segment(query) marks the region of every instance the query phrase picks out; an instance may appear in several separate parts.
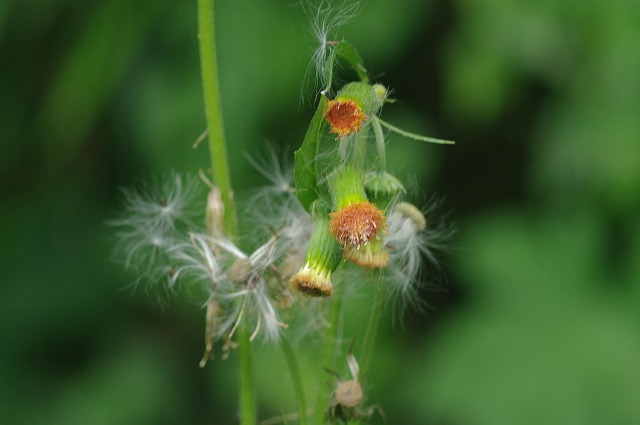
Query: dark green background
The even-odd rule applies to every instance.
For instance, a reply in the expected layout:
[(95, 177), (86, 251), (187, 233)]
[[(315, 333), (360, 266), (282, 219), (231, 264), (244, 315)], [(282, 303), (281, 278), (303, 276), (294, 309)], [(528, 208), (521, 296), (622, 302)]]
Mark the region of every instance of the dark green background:
[[(414, 181), (416, 203), (436, 192), (458, 229), (438, 289), (420, 292), (432, 309), (404, 314), (387, 312), (367, 389), (368, 402), (382, 406), (390, 424), (494, 425), (499, 424), (640, 424), (640, 2), (629, 0), (596, 1), (518, 0), (396, 1), (370, 0), (343, 33), (361, 52), (375, 80), (391, 87), (398, 102), (385, 108), (383, 118), (407, 129), (457, 141), (455, 147), (428, 145), (393, 137), (389, 146), (390, 168)], [(200, 82), (195, 1), (139, 1), (5, 0), (0, 3), (0, 165), (2, 196), (0, 215), (0, 421), (4, 424), (231, 424), (235, 422), (235, 361), (217, 359), (202, 371), (197, 365), (202, 352), (203, 311), (188, 301), (175, 300), (167, 310), (159, 309), (152, 294), (126, 289), (134, 277), (110, 260), (113, 238), (105, 222), (119, 212), (119, 188), (174, 170), (192, 172), (208, 164), (207, 146), (190, 147), (205, 128)], [(235, 186), (238, 193), (260, 184), (260, 176), (242, 156), (268, 143), (292, 150), (300, 144), (312, 112), (312, 92), (302, 83), (313, 43), (302, 10), (291, 1), (220, 0), (217, 12), (222, 97)], [(290, 386), (277, 348), (256, 346), (257, 385), (262, 419), (294, 410)], [(318, 366), (302, 361), (310, 389)], [(366, 313), (367, 299), (354, 301), (351, 311)], [(352, 315), (356, 328), (365, 314)]]

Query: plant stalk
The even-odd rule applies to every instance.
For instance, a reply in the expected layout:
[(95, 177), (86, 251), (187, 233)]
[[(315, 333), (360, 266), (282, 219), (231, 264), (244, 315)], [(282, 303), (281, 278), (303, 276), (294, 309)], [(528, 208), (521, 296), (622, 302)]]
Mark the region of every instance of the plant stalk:
[(282, 349), (287, 363), (293, 384), (293, 387), (299, 413), (299, 425), (306, 425), (308, 424), (306, 400), (301, 372), (294, 352), (290, 344), (286, 338), (282, 336), (280, 343)]
[[(329, 313), (327, 318), (329, 326), (324, 336), (324, 345), (321, 360), (321, 366), (326, 369), (335, 370), (334, 364), (339, 332), (342, 309), (342, 296), (341, 291), (337, 291), (332, 297)], [(325, 422), (325, 409), (328, 403), (330, 395), (329, 389), (323, 386), (319, 389), (318, 396), (315, 408), (315, 425), (323, 425)], [(321, 375), (319, 382), (325, 382)], [(321, 374), (325, 373), (323, 370)]]
[(257, 422), (257, 413), (255, 397), (255, 390), (253, 369), (251, 352), (250, 331), (247, 327), (247, 323), (243, 321), (239, 326), (237, 330), (237, 346), (239, 366), (239, 390), (240, 412), (240, 425), (255, 425)]
[(220, 191), (222, 201), (225, 207), (224, 225), (227, 235), (232, 238), (236, 236), (237, 230), (236, 214), (228, 162), (227, 150), (224, 132), (215, 44), (214, 17), (214, 0), (198, 0), (198, 24), (200, 48), (201, 69), (210, 156), (214, 182)]
[(379, 282), (375, 290), (374, 303), (364, 335), (361, 354), (359, 359), (360, 371), (359, 381), (362, 382), (368, 372), (375, 345), (384, 302), (384, 289), (382, 283)]
[[(224, 131), (218, 76), (217, 60), (215, 47), (214, 0), (198, 0), (198, 25), (202, 81), (211, 164), (213, 168), (213, 181), (220, 191), (222, 201), (225, 207), (225, 213), (223, 221), (225, 232), (232, 239), (237, 235), (237, 223)], [(239, 361), (239, 387), (240, 425), (256, 425), (257, 417), (249, 331), (242, 322), (237, 330), (238, 357)]]
[(386, 148), (384, 138), (384, 134), (380, 123), (377, 117), (373, 117), (371, 122), (374, 132), (376, 143), (376, 147), (378, 155), (378, 161), (377, 163), (379, 172), (384, 172), (386, 169)]

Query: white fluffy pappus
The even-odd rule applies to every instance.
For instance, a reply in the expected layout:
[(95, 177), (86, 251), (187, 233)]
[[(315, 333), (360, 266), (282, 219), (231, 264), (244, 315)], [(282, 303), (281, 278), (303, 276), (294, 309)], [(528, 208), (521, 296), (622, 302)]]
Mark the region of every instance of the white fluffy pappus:
[(214, 339), (227, 338), (232, 336), (240, 321), (249, 321), (254, 329), (251, 339), (255, 339), (261, 332), (267, 341), (275, 341), (279, 339), (281, 330), (287, 326), (281, 321), (274, 299), (285, 289), (279, 277), (276, 265), (287, 251), (290, 241), (287, 233), (273, 236), (249, 255), (244, 252), (229, 239), (213, 237), (200, 233), (191, 233), (189, 243), (181, 243), (171, 248), (170, 255), (176, 265), (171, 282), (173, 286), (180, 285), (187, 288), (195, 284), (197, 291), (204, 291), (206, 295), (205, 305), (214, 300), (219, 307), (217, 325), (213, 332)]
[(278, 156), (273, 148), (268, 146), (263, 152), (255, 156), (246, 155), (247, 161), (267, 180), (268, 184), (255, 188), (239, 198), (238, 205), (243, 214), (239, 217), (246, 230), (244, 239), (266, 238), (275, 235), (279, 235), (281, 241), (287, 241), (287, 251), (300, 250), (290, 245), (303, 246), (306, 250), (306, 245), (313, 229), (312, 219), (299, 202), (295, 193), (293, 164), (288, 159), (290, 155)]
[(385, 285), (393, 298), (400, 298), (405, 305), (419, 306), (421, 302), (418, 298), (418, 289), (426, 283), (423, 274), (426, 265), (425, 260), (438, 271), (439, 267), (438, 254), (446, 250), (446, 243), (453, 235), (454, 229), (441, 220), (435, 223), (431, 223), (431, 217), (438, 205), (432, 202), (428, 207), (421, 211), (416, 208), (416, 212), (427, 218), (426, 227), (422, 228), (422, 222), (400, 210), (397, 204), (393, 205), (387, 217), (387, 232), (384, 238), (384, 242), (389, 252), (389, 264), (384, 271)]
[(186, 178), (173, 171), (156, 186), (144, 184), (135, 189), (123, 189), (123, 210), (119, 217), (108, 222), (115, 230), (115, 241), (114, 256), (124, 263), (125, 268), (136, 272), (138, 276), (135, 283), (145, 282), (150, 285), (159, 281), (166, 281), (170, 276), (171, 266), (167, 253), (171, 247), (185, 238), (187, 230), (194, 227), (194, 220), (201, 212), (203, 203), (201, 199), (202, 191), (195, 178)]
[(329, 90), (326, 72), (329, 50), (331, 41), (337, 41), (330, 38), (337, 36), (336, 31), (343, 26), (357, 15), (361, 3), (346, 0), (333, 2), (334, 4), (329, 0), (301, 0), (300, 4), (310, 19), (312, 34), (316, 40), (317, 44), (311, 56), (311, 61), (307, 70), (307, 79), (311, 69), (314, 72), (316, 81), (320, 84), (322, 90)]
[[(208, 328), (213, 339), (230, 339), (241, 321), (253, 327), (252, 340), (260, 336), (266, 341), (276, 341), (286, 326), (280, 318), (283, 309), (288, 310), (296, 299), (290, 293), (284, 264), (303, 256), (313, 228), (311, 220), (298, 201), (292, 189), (293, 183), (292, 168), (285, 169), (273, 152), (265, 163), (253, 163), (271, 184), (255, 194), (250, 205), (241, 211), (253, 210), (249, 220), (257, 231), (245, 232), (245, 238), (237, 244), (224, 236), (222, 232), (205, 233), (197, 222), (203, 222), (208, 197), (196, 177), (186, 178), (172, 172), (157, 188), (146, 184), (135, 190), (124, 190), (124, 208), (120, 216), (108, 223), (115, 228), (116, 254), (125, 267), (137, 273), (136, 283), (145, 282), (147, 287), (161, 291), (183, 293), (207, 307)], [(250, 251), (239, 246), (251, 246)]]

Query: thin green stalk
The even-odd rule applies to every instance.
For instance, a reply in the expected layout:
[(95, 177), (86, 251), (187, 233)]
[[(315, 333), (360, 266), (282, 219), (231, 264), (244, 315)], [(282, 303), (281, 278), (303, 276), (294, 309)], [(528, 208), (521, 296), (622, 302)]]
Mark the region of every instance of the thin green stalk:
[[(237, 223), (230, 176), (221, 105), (215, 45), (214, 16), (214, 0), (198, 0), (198, 25), (200, 48), (201, 69), (208, 136), (211, 161), (214, 182), (220, 191), (222, 201), (225, 207), (224, 226), (226, 234), (233, 239), (237, 233)], [(257, 419), (255, 393), (249, 331), (242, 322), (237, 330), (238, 355), (239, 361), (239, 381), (240, 425), (256, 425)]]
[[(321, 367), (333, 370), (335, 369), (334, 365), (336, 349), (342, 309), (342, 295), (340, 290), (332, 296), (328, 319), (329, 327), (324, 336), (324, 345), (321, 360), (322, 360)], [(319, 390), (315, 410), (315, 425), (321, 425), (325, 423), (325, 409), (329, 401), (330, 391), (323, 385)], [(324, 383), (323, 374), (325, 373), (323, 369), (321, 372), (321, 377), (320, 381)]]
[(379, 282), (375, 291), (374, 302), (363, 340), (362, 349), (359, 361), (360, 371), (360, 375), (359, 380), (362, 381), (363, 377), (365, 377), (368, 371), (373, 353), (374, 349), (384, 302), (384, 289), (382, 283)]
[(257, 422), (257, 417), (255, 397), (255, 388), (251, 353), (250, 338), (250, 329), (247, 328), (246, 322), (241, 322), (237, 330), (238, 359), (239, 363), (239, 389), (240, 411), (240, 425), (255, 425)]
[(282, 336), (280, 343), (282, 349), (287, 363), (293, 384), (293, 387), (298, 408), (300, 417), (299, 418), (299, 425), (308, 425), (306, 398), (305, 396), (302, 377), (294, 351), (286, 338)]
[(214, 0), (198, 0), (198, 23), (200, 47), (201, 70), (209, 146), (214, 182), (221, 192), (222, 201), (225, 207), (224, 225), (226, 232), (230, 237), (234, 237), (237, 231), (236, 216), (228, 162), (227, 149), (225, 139), (218, 78), (217, 58), (215, 47), (214, 16)]
[(373, 117), (371, 121), (375, 136), (377, 153), (378, 153), (378, 171), (383, 172), (386, 170), (386, 148), (385, 144), (383, 131), (380, 123), (377, 117)]

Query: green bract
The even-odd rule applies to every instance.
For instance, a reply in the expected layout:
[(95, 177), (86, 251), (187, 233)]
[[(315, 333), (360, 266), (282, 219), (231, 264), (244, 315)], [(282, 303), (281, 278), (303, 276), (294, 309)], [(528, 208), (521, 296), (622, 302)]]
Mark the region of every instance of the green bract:
[(336, 99), (343, 100), (347, 99), (355, 101), (360, 106), (367, 117), (372, 117), (381, 109), (384, 99), (381, 100), (379, 94), (379, 85), (373, 86), (367, 83), (361, 82), (353, 82), (347, 84), (340, 89), (336, 95)]

